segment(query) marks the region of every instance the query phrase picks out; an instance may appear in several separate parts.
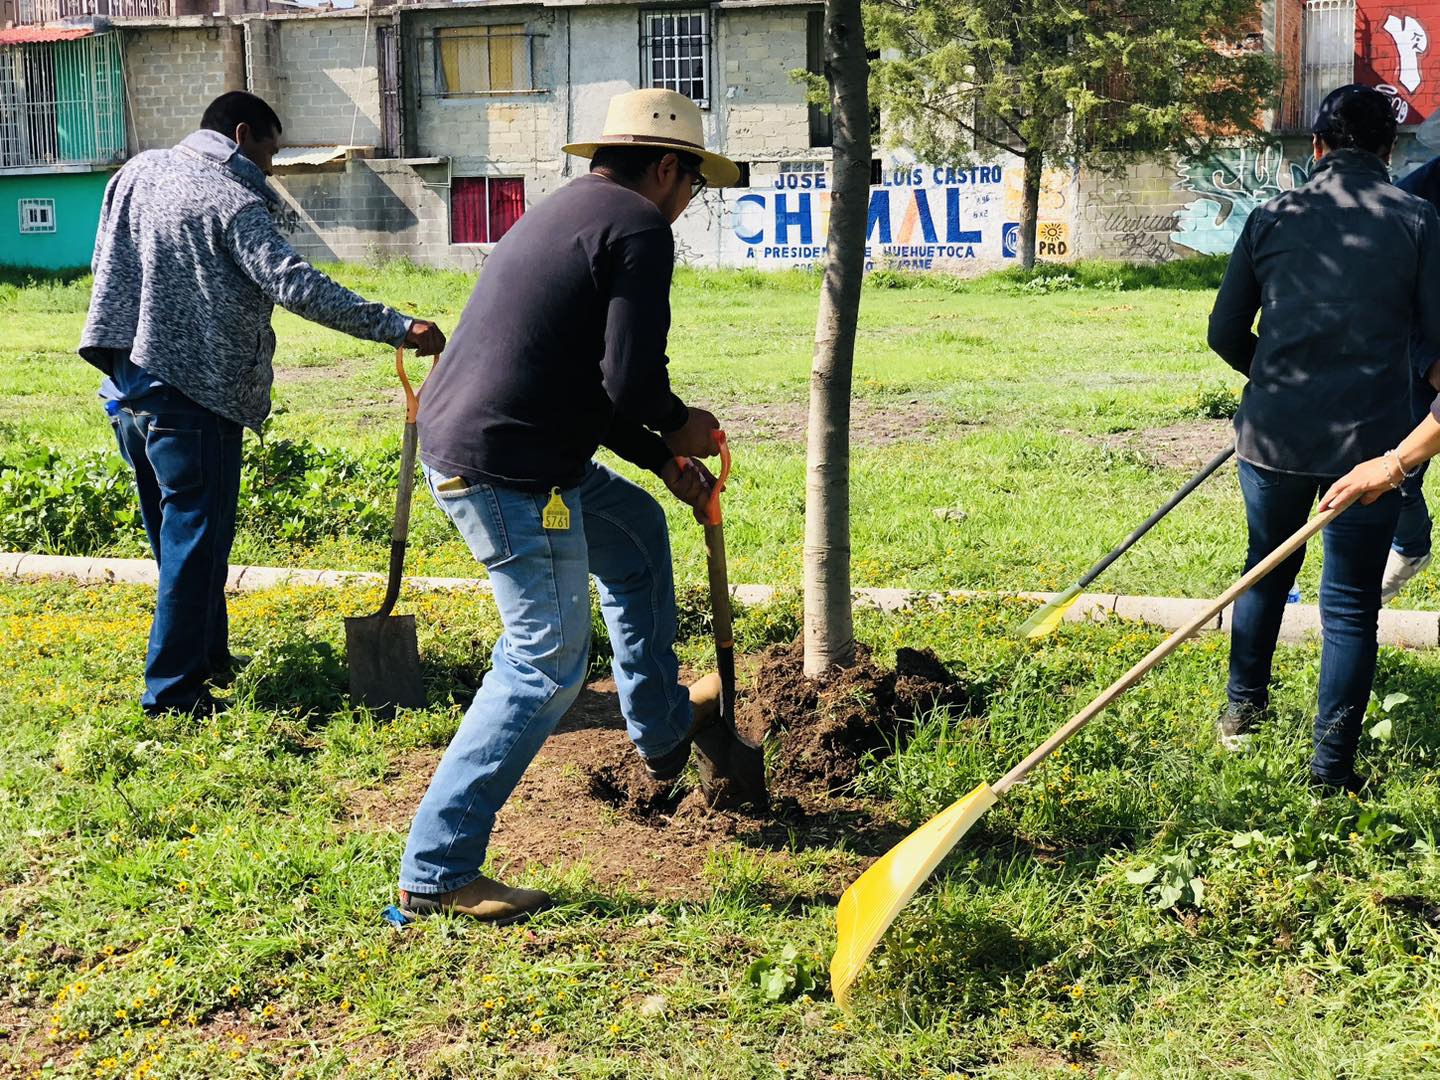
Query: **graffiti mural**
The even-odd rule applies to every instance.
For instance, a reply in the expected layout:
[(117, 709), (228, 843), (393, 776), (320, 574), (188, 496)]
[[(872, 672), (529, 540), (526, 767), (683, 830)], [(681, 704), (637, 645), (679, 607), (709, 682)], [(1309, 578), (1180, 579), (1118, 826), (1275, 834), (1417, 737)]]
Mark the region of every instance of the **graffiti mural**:
[[(880, 183), (871, 187), (867, 219), (866, 269), (885, 267), (915, 270), (954, 268), (967, 263), (999, 263), (1018, 256), (1022, 171), (1018, 166), (991, 164), (960, 168), (894, 163), (881, 171)], [(774, 176), (754, 179), (751, 188), (733, 199), (731, 229), (742, 265), (773, 267), (810, 265), (824, 258), (831, 196), (829, 173), (822, 162), (781, 162)], [(1053, 260), (1071, 257), (1070, 219), (1073, 201), (1073, 176), (1054, 169), (1043, 176), (1037, 248), (1039, 257)]]
[(1308, 164), (1287, 158), (1282, 147), (1276, 144), (1259, 151), (1243, 148), (1225, 151), (1203, 161), (1181, 162), (1179, 190), (1198, 196), (1184, 205), (1174, 217), (1175, 224), (1169, 238), (1172, 243), (1202, 254), (1227, 254), (1232, 251), (1251, 210), (1279, 194), (1304, 183), (1308, 176)]
[(1440, 34), (1440, 0), (1411, 0), (1397, 3), (1393, 0), (1358, 0), (1355, 12), (1355, 80), (1373, 86), (1392, 97), (1397, 120), (1406, 125), (1420, 124), (1440, 107), (1440, 36), (1432, 44), (1431, 33)]

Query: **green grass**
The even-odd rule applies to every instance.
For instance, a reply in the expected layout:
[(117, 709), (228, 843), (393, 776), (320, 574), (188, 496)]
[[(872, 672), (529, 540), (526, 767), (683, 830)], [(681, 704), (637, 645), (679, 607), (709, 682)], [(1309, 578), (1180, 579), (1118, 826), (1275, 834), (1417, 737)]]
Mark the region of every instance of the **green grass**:
[[(855, 584), (927, 588), (1058, 588), (1071, 582), (1185, 480), (1187, 473), (1123, 448), (1127, 437), (1210, 414), (1239, 380), (1204, 347), (1203, 326), (1222, 260), (1204, 259), (1155, 268), (1086, 263), (958, 281), (899, 274), (877, 275), (865, 292), (854, 382), (858, 425), (853, 461)], [(726, 414), (785, 420), (792, 432), (803, 430), (817, 281), (810, 273), (678, 272), (670, 352), (675, 386), (689, 400)], [(0, 462), (48, 445), (67, 455), (109, 447), (109, 433), (92, 392), (98, 377), (73, 352), (87, 304), (88, 280), (11, 276), (0, 280), (0, 310), (8, 329), (0, 355)], [(399, 447), (399, 398), (387, 350), (313, 326), (283, 312), (278, 315), (276, 412), (267, 436), (353, 450), (374, 463), (393, 461)], [(792, 585), (801, 579), (803, 444), (740, 436), (734, 441), (737, 469), (727, 505), (733, 580)], [(1099, 583), (1117, 591), (1199, 596), (1215, 594), (1237, 575), (1242, 556), (1238, 486), (1229, 468), (1208, 483)], [(471, 275), (423, 270), (403, 264), (332, 267), (341, 280), (363, 292), (453, 325), (474, 281)], [(235, 561), (362, 569), (383, 568), (384, 542), (343, 533), (297, 544), (243, 519)], [(416, 501), (410, 569), (415, 573), (466, 575), (480, 572), (439, 512), (423, 497)], [(701, 537), (679, 505), (670, 507), (678, 573), (684, 581), (704, 578)], [(1440, 595), (1427, 574), (1407, 590), (1407, 603), (1440, 607)], [(143, 538), (134, 532), (91, 553), (143, 554)], [(389, 494), (378, 482), (362, 494), (383, 507)], [(38, 550), (70, 550), (57, 539), (28, 544)], [(963, 522), (935, 515), (954, 506), (966, 512)], [(1301, 580), (1313, 598), (1316, 559)], [(877, 426), (906, 437), (876, 443)]]
[[(19, 585), (0, 590), (0, 969), (0, 1071), (26, 1075), (49, 1058), (54, 1076), (128, 1075), (145, 1062), (155, 1077), (941, 1077), (1411, 1077), (1440, 1075), (1440, 911), (1440, 858), (1435, 854), (1440, 740), (1430, 704), (1440, 692), (1440, 659), (1382, 649), (1378, 689), (1412, 697), (1393, 711), (1390, 739), (1364, 738), (1361, 766), (1378, 779), (1373, 800), (1312, 802), (1303, 786), (1317, 650), (1282, 649), (1277, 665), (1276, 723), (1244, 754), (1219, 753), (1208, 725), (1223, 688), (1224, 638), (1190, 643), (987, 815), (892, 930), (845, 1016), (823, 994), (772, 1001), (745, 974), (756, 960), (820, 971), (832, 942), (832, 903), (816, 885), (863, 834), (816, 846), (801, 830), (789, 855), (732, 841), (712, 851), (699, 900), (654, 903), (595, 884), (585, 870), (532, 865), (510, 877), (555, 891), (561, 905), (524, 928), (499, 931), (438, 919), (395, 933), (377, 919), (392, 893), (404, 828), (352, 817), (356, 794), (382, 800), (396, 773), (447, 742), (459, 712), (439, 707), (387, 723), (344, 707), (339, 614), (372, 605), (376, 594), (293, 589), (240, 596), (231, 607), (238, 647), (254, 653), (231, 713), (208, 724), (145, 720), (134, 705), (150, 593), (141, 588)], [(904, 752), (864, 774), (863, 789), (915, 823), (1002, 769), (1156, 642), (1143, 626), (1067, 627), (1040, 647), (1005, 637), (1015, 604), (973, 601), (862, 619), (858, 632), (886, 660), (898, 646), (930, 646), (987, 697), (983, 715), (921, 717)], [(416, 599), (434, 699), (487, 654), (497, 623), (488, 603), (457, 594)], [(748, 649), (794, 626), (794, 611), (743, 611), (739, 639)], [(699, 619), (686, 618), (685, 660), (703, 663), (706, 647)], [(1178, 905), (1158, 896), (1178, 861), (1188, 861)]]

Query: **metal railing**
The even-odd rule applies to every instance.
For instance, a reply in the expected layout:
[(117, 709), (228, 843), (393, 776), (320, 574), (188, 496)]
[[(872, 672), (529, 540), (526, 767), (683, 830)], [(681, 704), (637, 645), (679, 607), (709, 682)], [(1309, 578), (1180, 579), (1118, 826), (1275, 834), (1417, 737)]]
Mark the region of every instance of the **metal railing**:
[(1355, 81), (1355, 30), (1356, 10), (1355, 0), (1308, 0), (1305, 11), (1301, 120), (1314, 117), (1322, 100), (1335, 88)]
[(42, 25), (67, 18), (92, 16), (148, 18), (172, 16), (176, 14), (176, 0), (17, 0), (17, 25)]
[(72, 164), (108, 164), (124, 160), (126, 145), (119, 33), (107, 33), (70, 41), (0, 48), (0, 170)]

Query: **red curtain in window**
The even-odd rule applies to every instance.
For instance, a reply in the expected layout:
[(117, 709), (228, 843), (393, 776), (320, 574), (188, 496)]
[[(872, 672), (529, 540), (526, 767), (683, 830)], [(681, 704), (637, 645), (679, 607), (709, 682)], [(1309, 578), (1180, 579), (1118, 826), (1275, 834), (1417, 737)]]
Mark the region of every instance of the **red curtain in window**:
[(524, 178), (508, 178), (506, 179), (490, 179), (489, 184), (490, 242), (498, 241), (515, 223), (524, 212)]
[(487, 242), (486, 227), (486, 180), (482, 177), (453, 177), (451, 187), (451, 242), (457, 244), (475, 244)]

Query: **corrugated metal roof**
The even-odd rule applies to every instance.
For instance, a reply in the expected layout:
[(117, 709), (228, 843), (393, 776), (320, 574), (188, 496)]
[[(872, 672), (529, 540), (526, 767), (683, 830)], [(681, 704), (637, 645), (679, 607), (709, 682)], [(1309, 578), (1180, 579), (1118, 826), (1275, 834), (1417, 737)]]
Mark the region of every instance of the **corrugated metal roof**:
[(27, 26), (0, 30), (0, 46), (54, 42), (79, 39), (92, 34), (94, 30), (89, 27), (37, 27)]
[(345, 145), (323, 145), (321, 146), (293, 146), (280, 149), (272, 158), (272, 165), (278, 167), (301, 165), (320, 165), (344, 156), (352, 147)]

